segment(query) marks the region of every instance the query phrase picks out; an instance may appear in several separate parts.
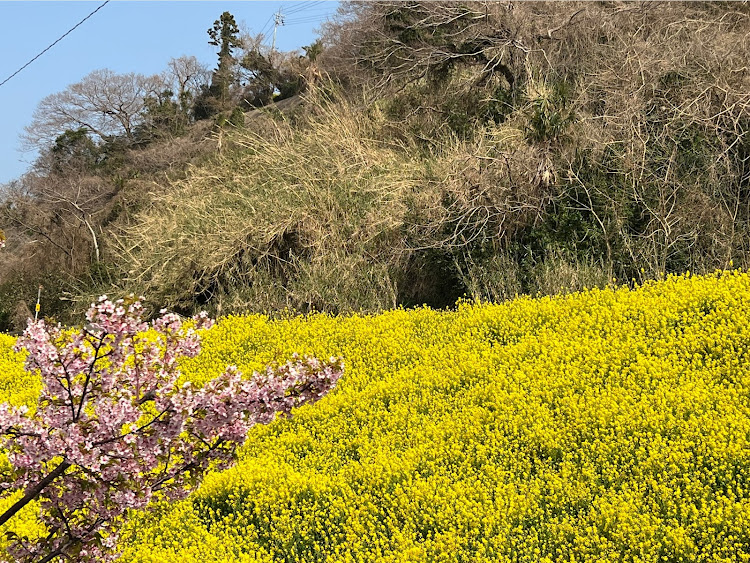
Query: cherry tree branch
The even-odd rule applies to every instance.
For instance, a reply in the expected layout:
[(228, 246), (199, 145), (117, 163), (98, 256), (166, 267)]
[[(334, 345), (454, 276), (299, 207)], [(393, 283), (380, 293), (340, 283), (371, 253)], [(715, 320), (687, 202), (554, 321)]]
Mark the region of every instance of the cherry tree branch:
[(63, 461), (45, 477), (41, 481), (37, 482), (34, 486), (27, 490), (23, 497), (6, 510), (0, 517), (0, 527), (4, 524), (25, 506), (34, 500), (42, 493), (45, 488), (62, 475), (71, 467), (71, 462)]

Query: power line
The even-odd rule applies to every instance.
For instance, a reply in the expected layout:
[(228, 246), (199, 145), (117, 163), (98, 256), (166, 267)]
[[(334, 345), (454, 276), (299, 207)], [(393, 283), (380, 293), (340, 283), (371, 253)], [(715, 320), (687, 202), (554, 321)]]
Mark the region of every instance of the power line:
[(286, 26), (295, 26), (306, 25), (321, 24), (327, 21), (329, 21), (329, 18), (323, 18), (321, 19), (305, 21), (293, 21), (287, 22)]
[(333, 15), (330, 9), (324, 8), (314, 8), (310, 10), (303, 13), (298, 13), (290, 15), (285, 12), (281, 12), (286, 16), (294, 19), (297, 18), (301, 18), (319, 15)]
[(303, 5), (303, 9), (307, 9), (307, 6), (311, 6), (322, 2), (300, 2), (297, 8), (292, 10), (291, 12), (288, 12), (284, 5), (279, 5), (278, 10), (270, 15), (263, 27), (262, 27), (258, 33), (262, 35), (279, 25), (284, 25), (279, 23), (279, 18), (285, 18), (288, 13), (294, 13), (299, 10), (299, 5)]
[(265, 35), (266, 29), (270, 30), (270, 28), (268, 28), (268, 24), (274, 19), (275, 13), (274, 13), (270, 15), (268, 19), (264, 25), (258, 33), (261, 35)]
[(281, 9), (285, 15), (289, 15), (294, 14), (299, 12), (303, 12), (313, 7), (323, 4), (322, 0), (310, 2), (300, 2), (297, 4), (291, 4), (285, 7), (282, 5)]
[[(263, 35), (270, 22), (274, 17), (272, 51), (275, 47), (275, 43), (277, 28), (288, 24), (295, 25), (321, 23), (329, 20), (332, 14), (325, 6), (325, 2), (321, 0), (316, 1), (301, 1), (295, 4), (281, 5), (276, 13), (271, 15), (261, 31)], [(286, 19), (287, 15), (292, 15), (291, 19)]]
[(74, 26), (56, 40), (43, 50), (0, 83), (0, 87), (1, 87), (49, 50), (83, 23), (97, 12), (110, 1), (106, 0)]
[(285, 20), (285, 24), (290, 25), (302, 24), (309, 23), (318, 23), (323, 22), (330, 19), (330, 15), (315, 15), (317, 16), (312, 16), (301, 18)]

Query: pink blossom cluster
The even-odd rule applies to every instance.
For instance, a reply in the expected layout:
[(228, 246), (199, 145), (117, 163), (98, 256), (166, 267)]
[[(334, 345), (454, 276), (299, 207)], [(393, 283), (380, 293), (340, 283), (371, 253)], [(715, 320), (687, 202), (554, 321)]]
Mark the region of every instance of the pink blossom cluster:
[(139, 299), (111, 301), (104, 296), (87, 312), (87, 325), (75, 332), (32, 320), (15, 347), (28, 350), (26, 368), (41, 373), (43, 388), (36, 409), (0, 405), (0, 441), (15, 472), (1, 487), (8, 491), (23, 490), (26, 494), (0, 517), (0, 526), (32, 500), (40, 501), (41, 517), (50, 535), (37, 540), (16, 536), (11, 555), (14, 561), (52, 561), (63, 555), (78, 561), (107, 561), (115, 558), (116, 520), (127, 510), (145, 507), (156, 494), (181, 499), (197, 486), (208, 467), (221, 467), (230, 464), (252, 425), (270, 422), (277, 413), (289, 414), (293, 407), (318, 400), (335, 385), (344, 370), (341, 359), (294, 358), (284, 365), (269, 366), (265, 372), (246, 380), (234, 366), (199, 389), (189, 382), (180, 385), (179, 359), (197, 356), (200, 349), (200, 331), (213, 325), (205, 313), (194, 317), (192, 323), (184, 323), (179, 316), (163, 311), (150, 325), (142, 320), (143, 307)]

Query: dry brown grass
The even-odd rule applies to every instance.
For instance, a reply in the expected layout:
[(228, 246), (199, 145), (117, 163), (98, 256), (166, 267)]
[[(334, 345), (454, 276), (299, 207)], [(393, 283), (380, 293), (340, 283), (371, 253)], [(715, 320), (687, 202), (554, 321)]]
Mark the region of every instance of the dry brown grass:
[[(225, 140), (233, 149), (222, 152), (211, 165), (193, 169), (186, 179), (174, 182), (120, 239), (120, 254), (129, 276), (126, 283), (172, 307), (189, 307), (197, 295), (217, 308), (276, 308), (329, 309), (334, 302), (342, 310), (394, 306), (392, 271), (406, 211), (403, 200), (416, 186), (416, 180), (403, 156), (405, 152), (376, 139), (367, 116), (340, 101), (335, 105), (320, 103), (307, 124), (294, 128), (282, 118), (273, 122), (273, 128), (261, 134), (249, 129), (238, 130)], [(354, 287), (364, 306), (348, 297)], [(241, 304), (230, 295), (243, 295)]]

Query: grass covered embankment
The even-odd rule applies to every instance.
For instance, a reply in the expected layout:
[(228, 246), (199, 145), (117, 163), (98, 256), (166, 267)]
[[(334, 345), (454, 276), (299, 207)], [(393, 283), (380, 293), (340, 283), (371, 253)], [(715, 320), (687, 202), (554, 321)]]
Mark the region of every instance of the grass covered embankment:
[[(372, 316), (313, 316), (274, 321), (258, 316), (226, 318), (206, 335), (202, 354), (185, 365), (186, 377), (203, 382), (232, 362), (248, 373), (294, 352), (344, 356), (348, 370), (336, 390), (316, 405), (298, 410), (294, 418), (255, 428), (234, 469), (209, 475), (201, 489), (186, 502), (158, 507), (153, 514), (132, 515), (123, 532), (124, 562), (328, 561), (657, 561), (742, 561), (750, 557), (750, 372), (746, 354), (750, 347), (750, 276), (739, 272), (704, 277), (672, 278), (636, 289), (594, 290), (562, 297), (521, 298), (502, 304), (463, 304), (456, 311), (398, 310)], [(12, 368), (1, 373), (16, 378)]]
[[(645, 3), (421, 1), (346, 2), (304, 54), (270, 52), (257, 41), (236, 40), (234, 70), (215, 74), (190, 96), (160, 94), (160, 102), (145, 98), (137, 138), (92, 135), (86, 122), (53, 133), (30, 173), (3, 191), (0, 225), (8, 241), (0, 265), (0, 330), (19, 333), (43, 286), (41, 312), (72, 324), (98, 295), (146, 294), (151, 313), (165, 307), (186, 315), (205, 309), (213, 315), (322, 311), (333, 314), (376, 313), (402, 306), (450, 307), (461, 297), (501, 302), (518, 294), (546, 295), (608, 285), (612, 279), (645, 281), (687, 271), (705, 274), (734, 265), (750, 269), (750, 76), (745, 55), (750, 38), (750, 6), (740, 2), (649, 2)], [(222, 99), (206, 100), (220, 90)]]

